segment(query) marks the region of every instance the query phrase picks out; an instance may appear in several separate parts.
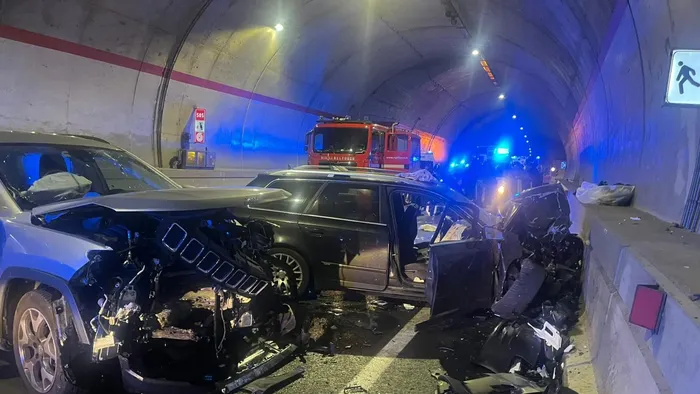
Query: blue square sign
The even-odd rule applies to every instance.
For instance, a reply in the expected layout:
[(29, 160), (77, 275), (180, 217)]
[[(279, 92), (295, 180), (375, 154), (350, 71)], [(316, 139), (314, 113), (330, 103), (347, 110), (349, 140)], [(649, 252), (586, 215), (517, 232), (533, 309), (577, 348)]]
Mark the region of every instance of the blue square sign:
[(667, 89), (666, 94), (666, 102), (670, 104), (693, 105), (700, 105), (700, 50), (674, 50), (672, 54), (671, 64)]

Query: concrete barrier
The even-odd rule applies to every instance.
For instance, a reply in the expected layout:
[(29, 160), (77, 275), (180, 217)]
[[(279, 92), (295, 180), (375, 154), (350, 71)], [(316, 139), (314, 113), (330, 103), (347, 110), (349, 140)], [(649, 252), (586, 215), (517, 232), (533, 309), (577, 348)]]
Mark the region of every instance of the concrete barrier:
[[(584, 289), (586, 329), (589, 335), (591, 355), (599, 392), (612, 394), (637, 393), (662, 393), (693, 394), (700, 393), (700, 307), (690, 299), (690, 295), (700, 293), (700, 235), (677, 228), (648, 214), (632, 208), (583, 205), (569, 192), (569, 199), (572, 211), (572, 232), (579, 232), (587, 242)], [(668, 294), (657, 334), (629, 322), (629, 316), (637, 285), (657, 285)], [(630, 217), (640, 217), (638, 222)]]
[(160, 170), (178, 183), (182, 185), (200, 187), (208, 187), (245, 186), (259, 174), (273, 171), (275, 170), (253, 169), (220, 169), (208, 170), (204, 169), (200, 170), (176, 169), (161, 168)]

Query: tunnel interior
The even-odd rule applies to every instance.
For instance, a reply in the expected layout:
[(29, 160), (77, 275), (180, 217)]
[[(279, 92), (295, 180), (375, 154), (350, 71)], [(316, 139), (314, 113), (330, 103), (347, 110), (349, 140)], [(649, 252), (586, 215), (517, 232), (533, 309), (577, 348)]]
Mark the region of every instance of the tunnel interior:
[(217, 167), (264, 170), (305, 164), (304, 135), (322, 115), (397, 122), (444, 138), (453, 156), (478, 145), (509, 139), (515, 151), (526, 153), (525, 134), (536, 156), (569, 161), (568, 177), (580, 180), (630, 183), (637, 186), (635, 205), (667, 220), (678, 221), (689, 190), (697, 153), (697, 109), (664, 105), (664, 97), (669, 71), (669, 56), (674, 49), (692, 47), (697, 30), (693, 22), (700, 14), (690, 0), (631, 1), (615, 0), (542, 0), (535, 5), (527, 0), (263, 0), (254, 2), (221, 0), (125, 1), (103, 0), (81, 1), (5, 0), (0, 8), (0, 64), (4, 77), (0, 81), (0, 127), (5, 129), (86, 134), (102, 137), (154, 164), (165, 166), (180, 146), (181, 133), (192, 128), (194, 107), (206, 108), (206, 141), (201, 147), (217, 153)]

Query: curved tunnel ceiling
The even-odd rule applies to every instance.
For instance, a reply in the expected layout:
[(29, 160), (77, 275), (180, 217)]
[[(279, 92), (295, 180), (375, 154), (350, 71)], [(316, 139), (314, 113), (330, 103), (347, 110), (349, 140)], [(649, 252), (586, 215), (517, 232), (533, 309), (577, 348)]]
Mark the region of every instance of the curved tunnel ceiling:
[[(490, 112), (500, 113), (507, 106), (536, 119), (545, 134), (565, 138), (584, 92), (587, 80), (594, 68), (600, 42), (612, 10), (612, 0), (572, 1), (543, 0), (533, 7), (532, 2), (507, 0), (433, 0), (295, 1), (233, 2), (214, 0), (190, 34), (174, 67), (196, 73), (205, 70), (208, 77), (239, 85), (256, 93), (279, 96), (309, 108), (333, 113), (396, 120), (453, 140), (476, 119), (485, 119)], [(491, 67), (500, 86), (494, 86), (479, 65), (477, 58), (470, 56), (471, 48), (479, 48)], [(284, 21), (285, 29), (281, 35), (260, 30), (260, 26), (272, 26), (277, 21)], [(274, 86), (281, 75), (289, 78), (288, 86)], [(496, 97), (502, 92), (509, 97), (501, 103)]]
[[(84, 81), (76, 77), (58, 88), (57, 99), (65, 97), (66, 114), (57, 114), (58, 121), (49, 123), (54, 130), (73, 130), (79, 114), (79, 132), (98, 133), (146, 158), (148, 146), (162, 143), (165, 162), (180, 145), (180, 133), (186, 129), (194, 106), (207, 107), (207, 130), (216, 129), (211, 139), (224, 166), (266, 168), (281, 160), (298, 161), (303, 155), (303, 137), (319, 114), (351, 115), (398, 121), (452, 140), (478, 126), (482, 128), (512, 110), (525, 115), (531, 126), (549, 138), (566, 139), (589, 78), (597, 66), (596, 59), (612, 13), (614, 0), (323, 0), (176, 0), (166, 1), (67, 0), (59, 4), (37, 0), (6, 0), (0, 9), (1, 23), (67, 41), (65, 52), (73, 53), (72, 43), (86, 46), (79, 55), (104, 62), (105, 53), (92, 54), (96, 50), (128, 58), (112, 63), (138, 71), (135, 75), (84, 64), (91, 69)], [(253, 157), (244, 142), (251, 135), (266, 135), (269, 145), (284, 146), (286, 150), (261, 150)], [(499, 86), (492, 84), (470, 50), (478, 48), (493, 70)], [(278, 161), (258, 159), (264, 156), (288, 155)], [(106, 87), (86, 95), (89, 85)], [(284, 30), (276, 33), (272, 26), (282, 22)], [(501, 92), (508, 96), (504, 102), (497, 99)], [(149, 131), (143, 124), (154, 124)]]

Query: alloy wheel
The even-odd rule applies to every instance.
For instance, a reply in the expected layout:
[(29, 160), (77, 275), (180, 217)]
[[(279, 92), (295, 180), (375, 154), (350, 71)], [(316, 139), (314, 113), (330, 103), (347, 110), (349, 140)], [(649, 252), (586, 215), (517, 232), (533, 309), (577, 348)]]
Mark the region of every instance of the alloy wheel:
[(34, 308), (29, 308), (23, 312), (20, 318), (18, 338), (17, 338), (19, 350), (20, 361), (24, 373), (33, 389), (41, 393), (46, 393), (51, 389), (54, 383), (57, 370), (57, 348), (51, 328), (45, 316), (38, 310)]
[(299, 262), (293, 257), (284, 253), (277, 253), (272, 255), (275, 258), (279, 259), (291, 268), (295, 278), (297, 287), (301, 286), (303, 279), (303, 273), (302, 268)]

